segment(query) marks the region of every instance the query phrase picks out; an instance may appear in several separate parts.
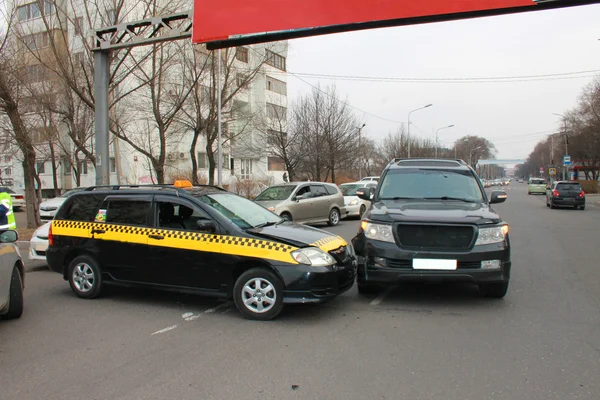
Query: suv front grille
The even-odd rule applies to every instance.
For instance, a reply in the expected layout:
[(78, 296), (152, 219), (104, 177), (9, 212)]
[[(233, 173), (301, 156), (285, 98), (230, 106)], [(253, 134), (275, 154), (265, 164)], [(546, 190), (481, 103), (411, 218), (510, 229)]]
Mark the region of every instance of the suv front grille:
[(473, 227), (461, 225), (417, 225), (401, 224), (397, 226), (397, 236), (401, 246), (405, 248), (414, 249), (458, 250), (464, 250), (469, 249), (473, 240), (475, 232)]

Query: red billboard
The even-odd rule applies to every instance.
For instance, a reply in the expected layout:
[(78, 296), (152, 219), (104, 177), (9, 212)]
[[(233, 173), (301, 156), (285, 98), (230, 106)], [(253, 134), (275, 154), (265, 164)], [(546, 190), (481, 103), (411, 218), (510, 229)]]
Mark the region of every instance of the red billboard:
[(410, 0), (194, 0), (194, 8), (192, 42), (197, 43), (211, 43), (212, 48), (316, 35), (321, 34), (381, 27), (423, 23), (544, 9), (599, 3), (600, 0)]

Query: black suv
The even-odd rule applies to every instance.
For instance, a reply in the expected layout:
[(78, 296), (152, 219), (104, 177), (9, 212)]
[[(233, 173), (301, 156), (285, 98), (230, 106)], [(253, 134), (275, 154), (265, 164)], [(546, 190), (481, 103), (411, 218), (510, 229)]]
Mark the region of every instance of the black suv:
[(377, 188), (366, 188), (359, 190), (359, 197), (373, 202), (363, 217), (358, 235), (352, 240), (358, 259), (357, 284), (360, 293), (371, 293), (380, 289), (380, 285), (392, 285), (404, 280), (433, 281), (464, 281), (477, 283), (482, 293), (491, 297), (503, 297), (507, 291), (511, 265), (508, 226), (489, 204), (505, 202), (507, 195), (502, 191), (494, 191), (489, 200), (475, 171), (463, 161), (431, 159), (395, 159), (386, 167)]
[(106, 284), (139, 285), (232, 298), (240, 312), (247, 318), (263, 320), (274, 318), (281, 310), (284, 303), (318, 303), (332, 298), (352, 287), (356, 274), (356, 258), (352, 247), (341, 238), (328, 232), (287, 221), (251, 201), (214, 186), (193, 186), (186, 181), (177, 183), (179, 187), (171, 185), (142, 187), (132, 186), (92, 187), (70, 196), (57, 212), (49, 232), (47, 258), (50, 268), (64, 276), (77, 296), (84, 298), (96, 298)]

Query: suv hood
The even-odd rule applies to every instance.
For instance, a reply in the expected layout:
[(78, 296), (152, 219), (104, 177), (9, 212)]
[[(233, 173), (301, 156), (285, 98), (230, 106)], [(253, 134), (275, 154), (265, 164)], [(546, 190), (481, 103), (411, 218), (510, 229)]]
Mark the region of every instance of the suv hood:
[(480, 225), (496, 223), (502, 222), (500, 216), (492, 210), (490, 206), (484, 203), (466, 203), (457, 201), (429, 200), (420, 200), (416, 201), (404, 200), (387, 200), (376, 202), (364, 217), (375, 222), (385, 222), (389, 223), (398, 222), (425, 222), (458, 223), (468, 223)]
[(273, 240), (280, 241), (295, 247), (304, 247), (313, 246), (318, 247), (327, 252), (333, 250), (337, 249), (342, 246), (346, 246), (349, 244), (340, 237), (323, 230), (290, 222), (248, 230), (248, 232), (260, 237)]

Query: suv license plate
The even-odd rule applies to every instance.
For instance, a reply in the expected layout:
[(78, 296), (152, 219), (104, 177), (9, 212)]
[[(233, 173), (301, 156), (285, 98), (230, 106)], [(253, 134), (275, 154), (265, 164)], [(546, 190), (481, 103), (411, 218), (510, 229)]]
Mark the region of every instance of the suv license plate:
[(418, 270), (457, 270), (457, 260), (433, 259), (413, 259), (413, 269)]

